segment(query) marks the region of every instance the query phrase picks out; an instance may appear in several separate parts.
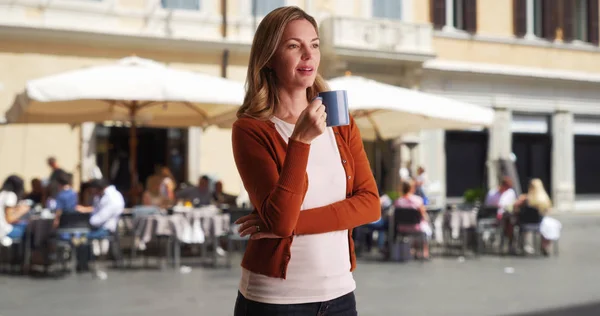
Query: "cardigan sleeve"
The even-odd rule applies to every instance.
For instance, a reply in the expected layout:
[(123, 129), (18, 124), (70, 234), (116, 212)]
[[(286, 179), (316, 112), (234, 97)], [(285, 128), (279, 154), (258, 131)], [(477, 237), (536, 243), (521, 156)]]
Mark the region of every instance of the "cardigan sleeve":
[(287, 148), (286, 157), (280, 172), (274, 158), (275, 152), (269, 150), (268, 139), (256, 127), (252, 126), (250, 119), (240, 119), (234, 124), (232, 130), (232, 142), (234, 159), (243, 184), (249, 195), (251, 201), (265, 225), (266, 230), (283, 237), (291, 236), (296, 225), (307, 187), (306, 169), (310, 149), (310, 145), (290, 139)]
[(380, 218), (381, 212), (378, 192), (375, 180), (371, 171), (370, 165), (363, 147), (363, 143), (358, 128), (351, 118), (349, 144), (351, 157), (354, 161), (354, 179), (351, 197), (345, 199), (341, 201), (321, 207), (305, 210), (301, 212), (295, 229), (293, 233), (297, 235), (308, 234), (315, 234), (348, 229), (352, 229), (358, 226), (375, 221)]

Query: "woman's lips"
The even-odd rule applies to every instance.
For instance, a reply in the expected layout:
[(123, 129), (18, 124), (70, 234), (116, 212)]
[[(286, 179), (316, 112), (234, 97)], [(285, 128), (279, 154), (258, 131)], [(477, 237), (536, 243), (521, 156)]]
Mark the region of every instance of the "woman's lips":
[(315, 68), (309, 67), (299, 67), (301, 68), (297, 68), (297, 70), (300, 74), (305, 75), (311, 75), (313, 73), (314, 69)]

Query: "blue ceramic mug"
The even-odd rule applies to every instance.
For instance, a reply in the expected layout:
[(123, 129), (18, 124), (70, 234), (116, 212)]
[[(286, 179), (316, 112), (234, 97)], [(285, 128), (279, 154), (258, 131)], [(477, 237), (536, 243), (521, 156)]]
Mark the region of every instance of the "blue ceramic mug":
[(322, 103), (324, 104), (326, 113), (327, 113), (326, 124), (327, 127), (342, 126), (349, 125), (350, 123), (348, 103), (347, 96), (347, 92), (344, 90), (339, 90), (335, 91), (329, 91), (321, 92), (317, 95), (322, 99)]

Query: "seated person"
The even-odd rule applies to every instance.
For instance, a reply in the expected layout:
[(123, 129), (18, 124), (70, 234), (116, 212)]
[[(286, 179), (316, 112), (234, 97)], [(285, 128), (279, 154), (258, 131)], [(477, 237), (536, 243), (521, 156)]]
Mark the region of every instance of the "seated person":
[(124, 199), (121, 193), (105, 179), (95, 179), (89, 183), (89, 189), (94, 197), (93, 206), (76, 206), (76, 211), (83, 213), (92, 213), (90, 219), (90, 224), (93, 228), (87, 237), (90, 239), (101, 239), (116, 231), (119, 219), (125, 207)]
[(32, 200), (34, 205), (42, 203), (44, 190), (41, 180), (39, 178), (35, 178), (30, 181), (32, 182), (31, 183), (32, 191), (25, 196), (25, 199)]
[(484, 205), (488, 207), (498, 207), (498, 219), (502, 219), (504, 212), (512, 212), (512, 207), (515, 202), (517, 198), (516, 193), (512, 187), (513, 186), (512, 179), (506, 176), (502, 178), (499, 188), (495, 189), (490, 189), (487, 194)]
[[(18, 203), (24, 195), (24, 181), (19, 177), (15, 175), (10, 175), (4, 182), (0, 191), (0, 241), (3, 241), (3, 244), (7, 246), (11, 244), (11, 240), (23, 238), (28, 223), (23, 219), (30, 209), (29, 205), (22, 203)], [(6, 236), (9, 240), (4, 240)]]
[(223, 192), (223, 183), (220, 181), (216, 181), (213, 196), (213, 204), (214, 202), (217, 206), (220, 205), (225, 204), (231, 206), (235, 206), (236, 204), (236, 196), (228, 194)]
[(146, 206), (150, 206), (165, 207), (166, 201), (161, 193), (161, 178), (156, 176), (149, 176), (146, 182), (146, 189), (143, 194), (142, 199), (142, 204)]
[[(96, 179), (89, 182), (88, 189), (94, 197), (93, 202), (93, 207), (77, 205), (76, 210), (81, 213), (91, 213), (90, 222), (92, 229), (86, 237), (90, 240), (99, 240), (107, 237), (112, 233), (116, 233), (119, 219), (125, 207), (125, 202), (121, 193), (117, 190), (115, 186), (109, 184), (108, 180), (102, 179)], [(93, 261), (95, 257), (90, 248), (88, 243), (78, 249), (78, 270), (86, 270), (88, 261)]]
[[(540, 179), (532, 179), (529, 184), (527, 193), (520, 196), (514, 205), (515, 209), (515, 214), (518, 214), (520, 207), (528, 206), (535, 209), (539, 212), (540, 216), (545, 217), (549, 212), (552, 207), (552, 203), (550, 198), (545, 190), (543, 183)], [(542, 253), (547, 256), (548, 254), (548, 248), (551, 244), (551, 240), (545, 237), (553, 238), (549, 236), (543, 236), (548, 233), (554, 236), (558, 236), (560, 233), (561, 225), (554, 222), (542, 221), (541, 226), (545, 225), (545, 229), (541, 229), (542, 237)], [(533, 248), (525, 246), (525, 251), (531, 253), (533, 252)]]
[[(367, 237), (366, 242), (367, 252), (369, 252), (371, 248), (372, 238), (370, 232), (374, 231), (378, 231), (377, 240), (377, 245), (380, 250), (384, 251), (388, 250), (385, 247), (385, 239), (389, 221), (389, 208), (392, 206), (393, 202), (389, 196), (385, 193), (380, 191), (380, 198), (381, 216), (378, 220), (365, 225), (365, 227), (369, 229), (369, 234)], [(357, 236), (357, 238), (361, 238), (362, 242), (362, 236)]]
[(210, 178), (205, 175), (200, 178), (196, 187), (192, 186), (186, 188), (177, 192), (176, 195), (177, 200), (190, 201), (194, 207), (210, 205), (212, 200), (212, 195), (209, 188), (210, 182)]
[(501, 180), (499, 188), (495, 189), (490, 189), (485, 199), (484, 206), (497, 208), (497, 218), (503, 227), (504, 229), (504, 234), (508, 239), (508, 243), (511, 248), (511, 252), (513, 252), (512, 246), (513, 242), (513, 223), (510, 215), (514, 204), (517, 199), (516, 193), (513, 188), (513, 183), (511, 178), (505, 175)]
[[(432, 236), (432, 230), (429, 224), (429, 218), (424, 204), (423, 199), (415, 194), (415, 185), (413, 181), (409, 180), (404, 180), (401, 185), (402, 196), (394, 202), (394, 207), (399, 208), (416, 209), (421, 213), (422, 217), (421, 223), (415, 228), (420, 231), (421, 231), (427, 235), (428, 239)], [(429, 258), (429, 252), (428, 241), (423, 246), (423, 254), (422, 254), (425, 259)]]
[(72, 182), (72, 175), (68, 173), (64, 172), (57, 176), (56, 181), (59, 191), (55, 198), (54, 208), (52, 210), (56, 214), (54, 222), (54, 227), (58, 226), (61, 214), (65, 213), (69, 213), (76, 212), (76, 207), (78, 203), (78, 194), (71, 188)]

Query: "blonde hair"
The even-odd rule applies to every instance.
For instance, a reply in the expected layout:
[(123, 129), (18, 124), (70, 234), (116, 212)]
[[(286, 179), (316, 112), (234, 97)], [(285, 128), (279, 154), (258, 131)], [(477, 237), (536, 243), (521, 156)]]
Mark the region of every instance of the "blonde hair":
[(547, 193), (544, 188), (543, 182), (539, 179), (532, 179), (530, 182), (527, 194), (527, 204), (531, 207), (538, 209), (542, 213), (546, 213), (551, 207), (552, 209), (552, 204), (550, 199)]
[[(280, 44), (285, 28), (289, 22), (297, 20), (306, 20), (313, 25), (318, 36), (318, 27), (314, 18), (299, 8), (294, 6), (279, 7), (266, 15), (259, 25), (256, 31), (251, 48), (246, 83), (246, 93), (243, 104), (239, 109), (237, 113), (238, 118), (245, 116), (261, 120), (267, 120), (273, 115), (274, 107), (278, 105), (280, 101), (278, 96), (277, 79), (273, 70), (268, 68), (267, 66), (275, 54)], [(312, 86), (307, 89), (307, 99), (312, 100), (320, 92), (329, 90), (326, 82), (318, 73)]]

